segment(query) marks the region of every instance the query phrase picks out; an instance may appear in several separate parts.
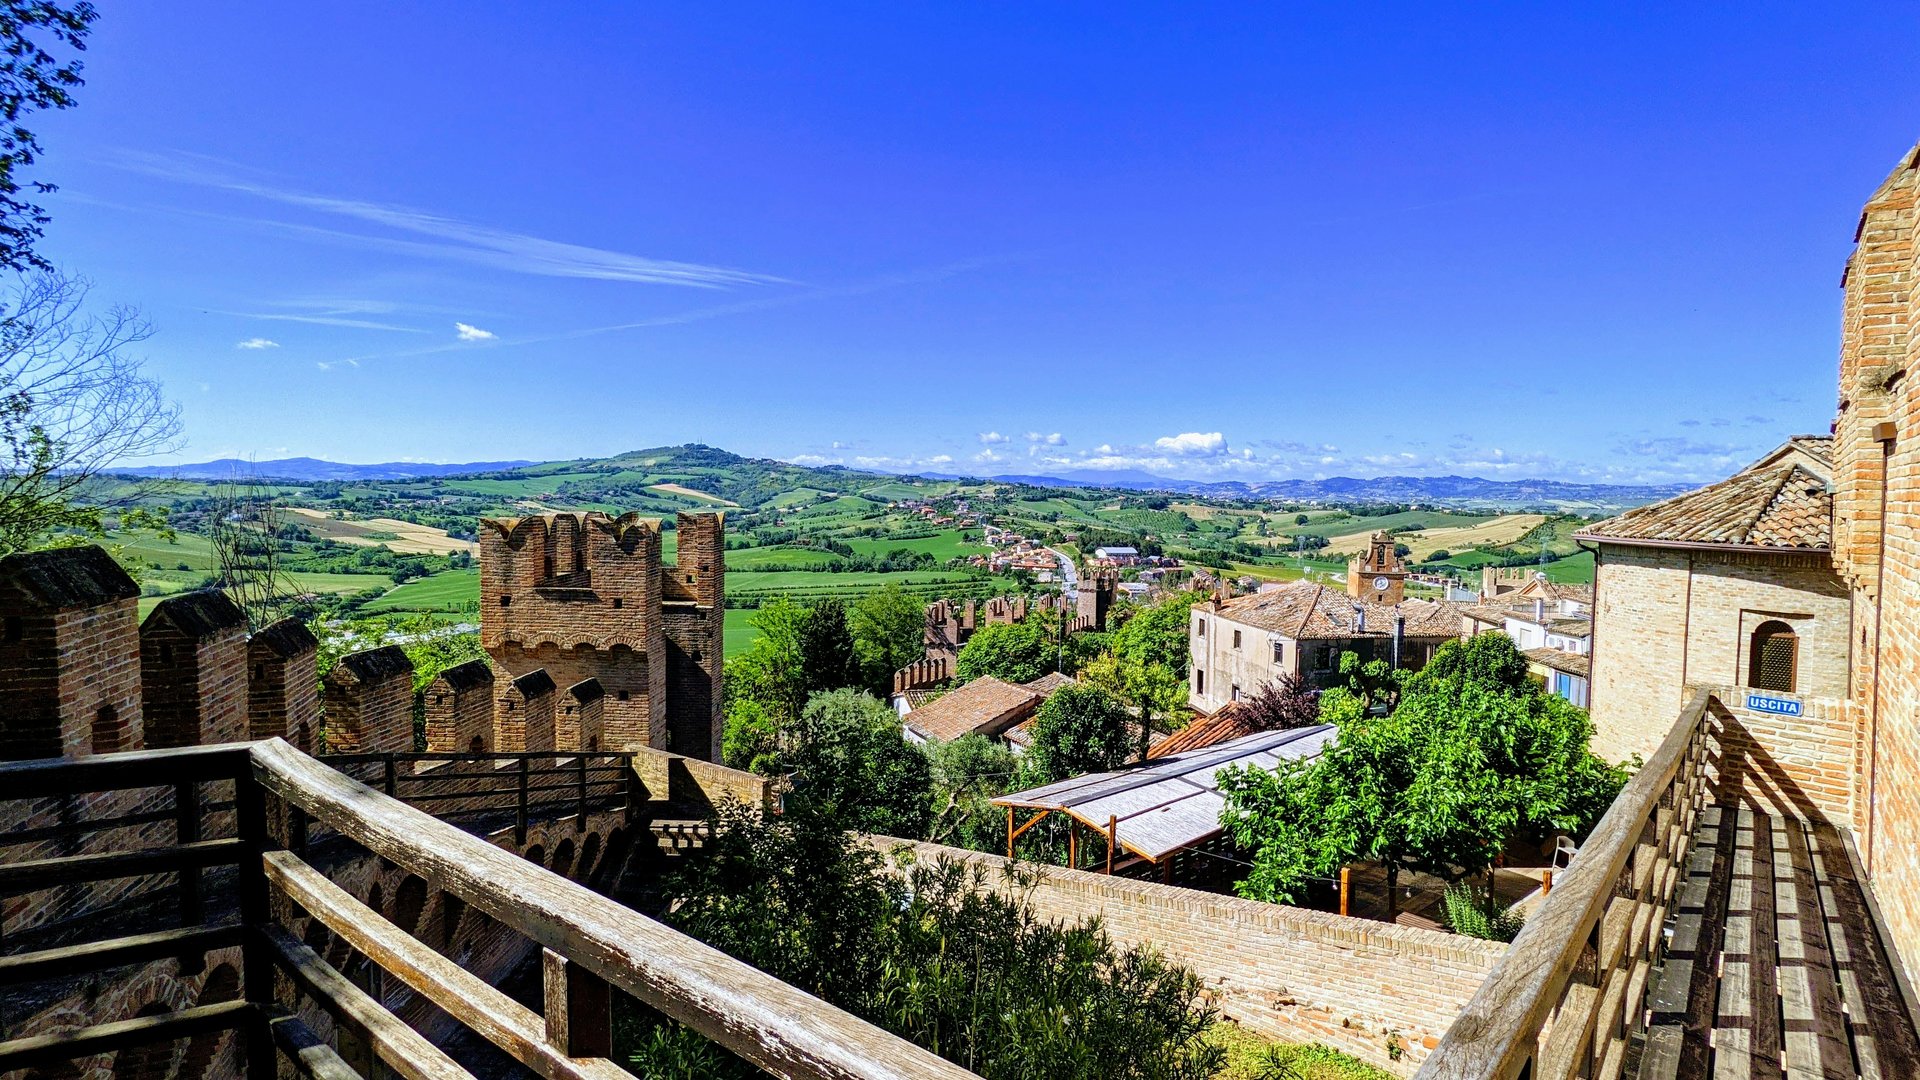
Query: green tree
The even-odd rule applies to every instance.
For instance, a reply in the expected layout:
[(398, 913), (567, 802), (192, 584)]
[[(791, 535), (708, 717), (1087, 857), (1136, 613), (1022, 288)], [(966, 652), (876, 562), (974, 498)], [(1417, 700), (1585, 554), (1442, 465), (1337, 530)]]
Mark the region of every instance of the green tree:
[(1322, 720), (1338, 725), (1339, 739), (1312, 762), (1285, 763), (1273, 770), (1235, 769), (1222, 776), (1223, 824), (1252, 858), (1253, 870), (1237, 887), (1244, 896), (1272, 900), (1296, 899), (1309, 877), (1329, 877), (1343, 863), (1363, 859), (1384, 864), (1390, 897), (1402, 868), (1418, 869), (1453, 881), (1486, 870), (1511, 839), (1540, 839), (1557, 830), (1583, 836), (1625, 782), (1625, 772), (1599, 761), (1588, 748), (1593, 729), (1585, 711), (1541, 690), (1525, 677), (1525, 661), (1505, 635), (1487, 635), (1443, 645), (1428, 668), (1409, 680), (1397, 708), (1388, 716), (1371, 716), (1364, 699), (1340, 687), (1321, 695)]
[(1019, 764), (1017, 756), (1004, 744), (978, 734), (970, 734), (948, 742), (929, 743), (934, 811), (925, 836), (934, 842), (983, 851), (997, 851), (1004, 840), (1003, 814), (990, 800), (1010, 789)]
[(1121, 702), (1097, 687), (1076, 684), (1056, 691), (1040, 706), (1029, 729), (1032, 742), (1024, 763), (1034, 783), (1049, 783), (1077, 775), (1114, 769), (1129, 760), (1133, 752), (1129, 713)]
[(890, 583), (882, 589), (862, 597), (849, 608), (848, 619), (853, 634), (856, 654), (867, 675), (867, 684), (878, 693), (890, 691), (892, 673), (920, 658), (924, 651), (925, 609), (921, 602), (905, 592), (898, 583)]
[(840, 689), (816, 693), (781, 740), (784, 760), (796, 775), (794, 795), (788, 801), (811, 804), (852, 830), (911, 838), (924, 836), (932, 811), (930, 799), (931, 770), (925, 753), (902, 737), (898, 716), (884, 704), (858, 689)]
[(1038, 620), (1030, 619), (1022, 622), (990, 624), (976, 630), (959, 652), (956, 664), (956, 675), (963, 683), (988, 675), (1013, 683), (1031, 682), (1054, 670), (1058, 662), (1059, 644)]
[(749, 618), (749, 622), (759, 633), (748, 650), (726, 664), (726, 691), (729, 698), (755, 701), (780, 724), (797, 718), (807, 699), (803, 645), (807, 609), (783, 597), (762, 605)]
[(1137, 667), (1157, 666), (1167, 669), (1183, 684), (1188, 676), (1190, 655), (1189, 628), (1192, 606), (1207, 599), (1205, 594), (1197, 592), (1181, 592), (1158, 604), (1135, 613), (1113, 635), (1112, 652), (1127, 664)]
[[(76, 55), (62, 60), (53, 50), (85, 51), (86, 39), (98, 14), (91, 3), (60, 4), (49, 0), (5, 0), (0, 3), (0, 147), (0, 269), (46, 271), (52, 267), (34, 250), (50, 218), (40, 206), (23, 197), (22, 168), (35, 164), (42, 149), (35, 133), (25, 126), (27, 116), (38, 111), (67, 109), (76, 104), (71, 92), (82, 85), (82, 64)], [(47, 182), (29, 181), (38, 194), (56, 190)]]
[(860, 668), (856, 659), (854, 638), (849, 626), (846, 605), (838, 598), (827, 598), (812, 604), (800, 626), (801, 681), (807, 694), (863, 685)]

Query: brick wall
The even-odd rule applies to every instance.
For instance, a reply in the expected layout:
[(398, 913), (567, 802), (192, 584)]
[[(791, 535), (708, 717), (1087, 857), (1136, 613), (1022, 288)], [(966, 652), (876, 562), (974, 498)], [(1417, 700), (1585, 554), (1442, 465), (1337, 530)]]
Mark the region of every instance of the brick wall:
[(1779, 814), (1845, 826), (1852, 820), (1858, 719), (1856, 707), (1846, 699), (1799, 697), (1802, 715), (1788, 716), (1746, 709), (1747, 687), (1714, 685), (1705, 687), (1716, 696), (1715, 719), (1719, 725), (1720, 752), (1709, 767), (1717, 798), (1746, 802)]
[(289, 617), (254, 635), (248, 642), (248, 725), (250, 738), (285, 737), (301, 750), (309, 752), (320, 726), (319, 682), (317, 672), (317, 642), (303, 624)]
[(562, 710), (556, 725), (556, 748), (562, 750), (580, 750), (593, 751), (601, 749), (604, 733), (604, 690), (596, 679), (588, 679), (569, 686), (562, 704)]
[(412, 704), (412, 664), (395, 645), (343, 656), (327, 674), (324, 689), (326, 753), (411, 752), (414, 748)]
[(551, 750), (555, 747), (556, 693), (555, 680), (543, 669), (535, 669), (505, 684), (501, 689), (495, 716), (495, 745), (498, 752), (513, 753)]
[(85, 755), (99, 749), (105, 752), (143, 747), (140, 653), (136, 597), (62, 612), (40, 609), (22, 595), (0, 592), (0, 760)]
[[(1021, 863), (1040, 877), (1026, 897), (1041, 917), (1066, 920), (1099, 917), (1116, 943), (1150, 944), (1196, 972), (1227, 1018), (1271, 1039), (1328, 1044), (1403, 1077), (1412, 1074), (1506, 950), (1504, 945), (1454, 935), (1086, 872)], [(916, 858), (949, 857), (990, 868), (989, 881), (999, 881), (1007, 861), (999, 856), (875, 836), (873, 842), (887, 849), (906, 848)], [(1388, 1051), (1389, 1033), (1396, 1033), (1406, 1052), (1396, 1061)]]
[(450, 753), (491, 750), (495, 748), (494, 715), (495, 682), (492, 671), (485, 660), (473, 660), (444, 671), (426, 688), (424, 705), (426, 746), (429, 751)]

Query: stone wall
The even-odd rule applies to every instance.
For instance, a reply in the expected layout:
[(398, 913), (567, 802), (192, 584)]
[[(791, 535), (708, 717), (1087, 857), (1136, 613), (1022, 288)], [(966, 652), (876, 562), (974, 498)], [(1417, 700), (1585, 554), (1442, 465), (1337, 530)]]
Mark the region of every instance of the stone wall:
[[(1196, 972), (1225, 1017), (1258, 1034), (1283, 1041), (1325, 1043), (1401, 1076), (1411, 1076), (1507, 948), (1503, 945), (1449, 934), (1080, 871), (1020, 863), (1039, 876), (1026, 897), (1041, 917), (1073, 921), (1098, 916), (1117, 943), (1152, 945)], [(988, 881), (1005, 884), (1003, 857), (876, 836), (872, 842), (888, 850), (905, 848), (917, 858), (949, 857), (988, 868)], [(1403, 1052), (1396, 1060), (1389, 1042), (1396, 1039)]]

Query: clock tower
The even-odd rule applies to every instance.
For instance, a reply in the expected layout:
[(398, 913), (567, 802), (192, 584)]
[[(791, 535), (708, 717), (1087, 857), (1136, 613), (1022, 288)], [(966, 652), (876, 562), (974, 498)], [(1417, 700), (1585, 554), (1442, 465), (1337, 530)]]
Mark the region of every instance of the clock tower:
[(1396, 545), (1392, 536), (1384, 531), (1371, 536), (1367, 552), (1349, 562), (1348, 593), (1356, 599), (1387, 605), (1399, 605), (1404, 598), (1406, 569), (1396, 552)]

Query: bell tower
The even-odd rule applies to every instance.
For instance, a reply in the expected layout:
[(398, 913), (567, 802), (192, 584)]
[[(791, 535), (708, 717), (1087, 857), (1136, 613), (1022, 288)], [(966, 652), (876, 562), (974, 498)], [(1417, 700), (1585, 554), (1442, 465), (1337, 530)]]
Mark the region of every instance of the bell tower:
[(1400, 604), (1404, 600), (1406, 567), (1397, 554), (1395, 539), (1387, 531), (1372, 534), (1366, 553), (1349, 561), (1348, 592), (1355, 599), (1392, 606)]

